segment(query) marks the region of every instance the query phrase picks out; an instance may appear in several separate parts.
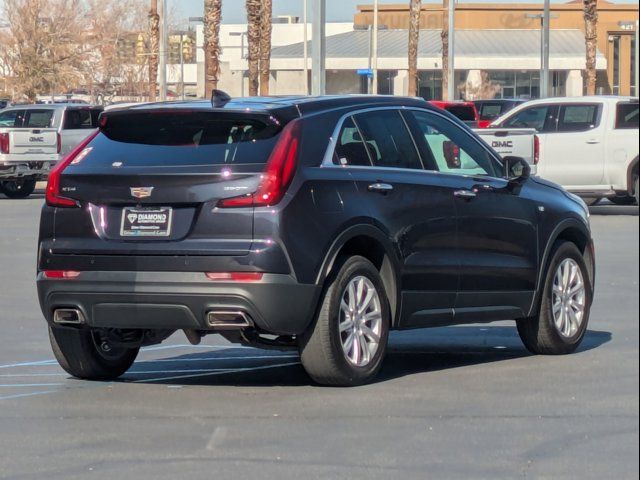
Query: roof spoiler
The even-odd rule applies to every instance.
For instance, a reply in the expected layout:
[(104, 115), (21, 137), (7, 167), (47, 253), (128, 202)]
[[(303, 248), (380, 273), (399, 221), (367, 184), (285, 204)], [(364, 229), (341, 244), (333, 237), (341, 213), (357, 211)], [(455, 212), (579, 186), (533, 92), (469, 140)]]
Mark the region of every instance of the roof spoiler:
[(221, 90), (213, 89), (211, 96), (211, 103), (213, 108), (221, 108), (231, 101), (232, 97), (225, 92)]

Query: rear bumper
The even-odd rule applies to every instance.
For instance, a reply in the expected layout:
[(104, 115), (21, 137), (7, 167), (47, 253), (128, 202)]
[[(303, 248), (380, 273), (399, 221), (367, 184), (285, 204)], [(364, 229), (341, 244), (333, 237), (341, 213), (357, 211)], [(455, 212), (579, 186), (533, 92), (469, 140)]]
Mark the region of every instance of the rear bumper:
[(317, 286), (297, 283), (292, 276), (280, 274), (265, 274), (261, 281), (250, 283), (220, 283), (207, 280), (203, 273), (171, 272), (83, 272), (80, 277), (72, 280), (45, 279), (42, 273), (38, 273), (37, 286), (42, 311), (48, 322), (53, 322), (53, 312), (60, 308), (77, 308), (83, 313), (87, 326), (103, 328), (142, 329), (186, 329), (211, 330), (206, 321), (206, 314), (211, 311), (226, 310), (242, 311), (250, 317), (259, 331), (270, 334), (293, 335), (302, 333), (311, 321), (320, 292)]
[(35, 176), (39, 179), (46, 178), (53, 167), (55, 166), (56, 162), (44, 161), (23, 161), (19, 163), (13, 162), (6, 162), (0, 161), (0, 179), (15, 179), (25, 177), (30, 177)]

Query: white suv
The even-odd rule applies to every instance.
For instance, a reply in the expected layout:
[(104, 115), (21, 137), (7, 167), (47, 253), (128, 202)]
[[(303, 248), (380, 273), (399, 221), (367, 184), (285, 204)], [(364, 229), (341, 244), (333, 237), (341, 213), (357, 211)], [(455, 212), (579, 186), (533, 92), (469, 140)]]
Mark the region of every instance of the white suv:
[(491, 126), (507, 128), (533, 128), (538, 132), (540, 160), (536, 170), (538, 175), (559, 184), (588, 201), (595, 201), (606, 197), (619, 204), (630, 204), (638, 201), (639, 104), (637, 98), (606, 96), (537, 99), (521, 105), (495, 121)]

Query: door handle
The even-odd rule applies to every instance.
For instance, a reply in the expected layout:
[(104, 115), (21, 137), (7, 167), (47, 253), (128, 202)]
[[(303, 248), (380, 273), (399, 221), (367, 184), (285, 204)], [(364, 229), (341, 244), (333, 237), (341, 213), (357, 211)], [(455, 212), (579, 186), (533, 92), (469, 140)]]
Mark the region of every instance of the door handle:
[(590, 139), (585, 142), (588, 144), (599, 144), (600, 142), (600, 140), (596, 139)]
[(368, 190), (371, 192), (382, 193), (384, 194), (393, 191), (394, 187), (392, 185), (384, 183), (375, 183), (368, 186)]
[(454, 192), (454, 196), (458, 198), (462, 198), (465, 199), (470, 200), (477, 197), (477, 195), (474, 191), (468, 190), (458, 190)]

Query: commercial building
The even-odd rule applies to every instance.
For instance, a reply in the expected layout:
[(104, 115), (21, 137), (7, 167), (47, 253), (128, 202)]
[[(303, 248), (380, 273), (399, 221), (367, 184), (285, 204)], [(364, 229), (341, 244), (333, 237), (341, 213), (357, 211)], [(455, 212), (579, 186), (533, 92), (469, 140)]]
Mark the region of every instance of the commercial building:
[[(534, 17), (542, 13), (542, 1), (535, 4), (504, 3), (480, 4), (466, 3), (458, 5), (456, 11), (456, 93), (459, 98), (475, 98), (479, 96), (537, 98), (540, 90), (541, 46), (540, 20)], [(597, 92), (605, 94), (637, 95), (635, 84), (635, 35), (638, 18), (638, 5), (616, 4), (601, 0), (599, 4), (599, 18), (597, 64)], [(370, 90), (365, 72), (372, 66), (372, 41), (373, 5), (360, 5), (352, 23), (332, 23), (327, 25), (327, 94), (366, 93)], [(578, 0), (563, 4), (553, 4), (550, 41), (551, 94), (555, 96), (577, 96), (583, 94), (583, 78), (586, 54), (582, 2)], [(305, 26), (294, 17), (274, 20), (273, 30), (270, 92), (275, 95), (308, 93), (313, 43), (311, 27), (307, 26), (306, 33), (308, 41), (305, 48)], [(403, 95), (407, 93), (408, 71), (407, 53), (409, 12), (407, 2), (395, 4), (381, 4), (379, 8), (378, 93)], [(418, 67), (420, 96), (430, 99), (442, 98), (442, 50), (441, 31), (447, 16), (440, 3), (422, 5)], [(221, 31), (222, 59), (220, 87), (234, 96), (242, 96), (248, 93), (246, 25), (222, 25)], [(204, 50), (198, 48), (198, 93), (204, 97)], [(203, 45), (202, 29), (198, 28), (197, 45)]]

